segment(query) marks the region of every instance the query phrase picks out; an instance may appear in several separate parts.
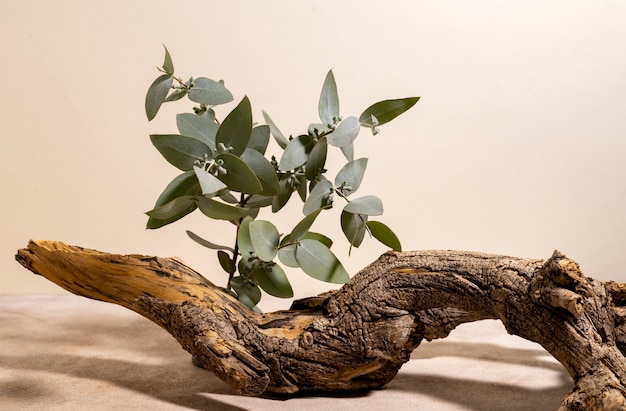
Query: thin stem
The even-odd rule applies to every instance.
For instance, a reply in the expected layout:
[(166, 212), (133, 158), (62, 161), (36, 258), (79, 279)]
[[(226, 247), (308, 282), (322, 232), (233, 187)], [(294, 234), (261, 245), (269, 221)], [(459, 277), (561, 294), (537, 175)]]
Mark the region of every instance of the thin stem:
[[(229, 273), (229, 276), (227, 284), (227, 290), (230, 291), (232, 287), (231, 286), (231, 282), (234, 276), (234, 274), (236, 270), (236, 263), (239, 250), (238, 249), (238, 244), (236, 240), (235, 242), (232, 260), (233, 261), (233, 265), (235, 268), (234, 272)], [(238, 234), (239, 229), (240, 225), (238, 225), (237, 228), (236, 233)]]
[[(233, 272), (229, 273), (229, 276), (227, 284), (227, 290), (231, 291), (231, 284), (235, 271), (236, 273), (237, 262), (239, 251), (238, 241), (237, 240), (239, 231), (243, 218), (240, 218), (238, 221), (235, 238), (235, 243), (233, 249), (232, 262), (235, 269)], [(242, 208), (250, 197), (246, 198), (244, 193), (241, 193), (240, 198), (238, 205)]]
[(185, 84), (180, 78), (173, 75), (170, 76), (174, 79), (174, 80), (178, 82), (181, 87), (188, 90), (190, 87)]

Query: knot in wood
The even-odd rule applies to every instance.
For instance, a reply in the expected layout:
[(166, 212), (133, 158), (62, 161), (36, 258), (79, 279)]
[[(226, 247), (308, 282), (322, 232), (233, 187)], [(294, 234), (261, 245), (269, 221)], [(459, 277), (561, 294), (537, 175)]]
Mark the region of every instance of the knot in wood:
[(301, 335), (300, 342), (300, 347), (306, 349), (310, 348), (313, 346), (314, 340), (312, 333), (306, 331)]

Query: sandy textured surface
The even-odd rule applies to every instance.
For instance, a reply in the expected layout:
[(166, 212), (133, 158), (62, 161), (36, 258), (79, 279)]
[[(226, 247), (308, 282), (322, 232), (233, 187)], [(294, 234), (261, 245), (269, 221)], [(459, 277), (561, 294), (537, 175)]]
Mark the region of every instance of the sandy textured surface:
[[(384, 410), (557, 410), (562, 397), (574, 386), (563, 368), (538, 345), (507, 334), (497, 321), (484, 321), (459, 327), (447, 339), (423, 343), (415, 350), (412, 360), (403, 367), (396, 378), (383, 389), (349, 396), (294, 398), (283, 400), (242, 397), (211, 373), (193, 366), (188, 355), (170, 335), (154, 324), (134, 313), (120, 307), (69, 295), (0, 296), (0, 409), (5, 410), (265, 410)], [(284, 302), (279, 302), (275, 309), (284, 308)]]

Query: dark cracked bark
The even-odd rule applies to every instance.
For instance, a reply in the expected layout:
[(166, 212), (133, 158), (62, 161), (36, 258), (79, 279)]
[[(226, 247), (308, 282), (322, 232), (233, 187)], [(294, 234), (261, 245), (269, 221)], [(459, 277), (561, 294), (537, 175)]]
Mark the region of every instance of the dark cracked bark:
[(168, 331), (204, 366), (243, 394), (256, 395), (347, 391), (379, 388), (391, 380), (423, 339), (443, 338), (459, 324), (484, 319), (499, 319), (510, 333), (540, 344), (562, 364), (574, 380), (575, 388), (563, 401), (561, 410), (626, 410), (626, 322), (626, 285), (613, 282), (600, 282), (584, 276), (576, 263), (557, 252), (546, 261), (455, 251), (421, 251), (385, 254), (360, 272), (339, 290), (294, 302), (290, 310), (263, 314), (253, 313), (178, 260), (134, 255), (114, 255), (53, 242), (32, 242), (15, 256), (21, 264), (75, 294), (124, 306), (150, 319)]

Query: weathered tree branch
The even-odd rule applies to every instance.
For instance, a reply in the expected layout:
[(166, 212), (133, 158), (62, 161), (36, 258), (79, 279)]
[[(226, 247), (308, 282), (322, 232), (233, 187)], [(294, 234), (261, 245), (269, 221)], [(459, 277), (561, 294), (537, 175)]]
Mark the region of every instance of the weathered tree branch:
[(18, 252), (16, 258), (25, 267), (76, 294), (121, 305), (135, 311), (160, 325), (169, 332), (204, 366), (245, 395), (259, 395), (271, 393), (321, 392), (378, 388), (389, 382), (423, 339), (443, 338), (459, 324), (482, 319), (499, 319), (510, 333), (540, 344), (562, 364), (575, 382), (575, 388), (563, 401), (561, 410), (626, 410), (626, 285), (613, 282), (600, 282), (584, 276), (576, 263), (557, 252), (546, 261), (455, 251), (423, 251), (385, 254), (360, 272), (339, 290), (295, 302), (290, 310), (263, 314), (253, 313), (179, 260), (135, 255), (114, 255), (55, 242), (38, 241)]

